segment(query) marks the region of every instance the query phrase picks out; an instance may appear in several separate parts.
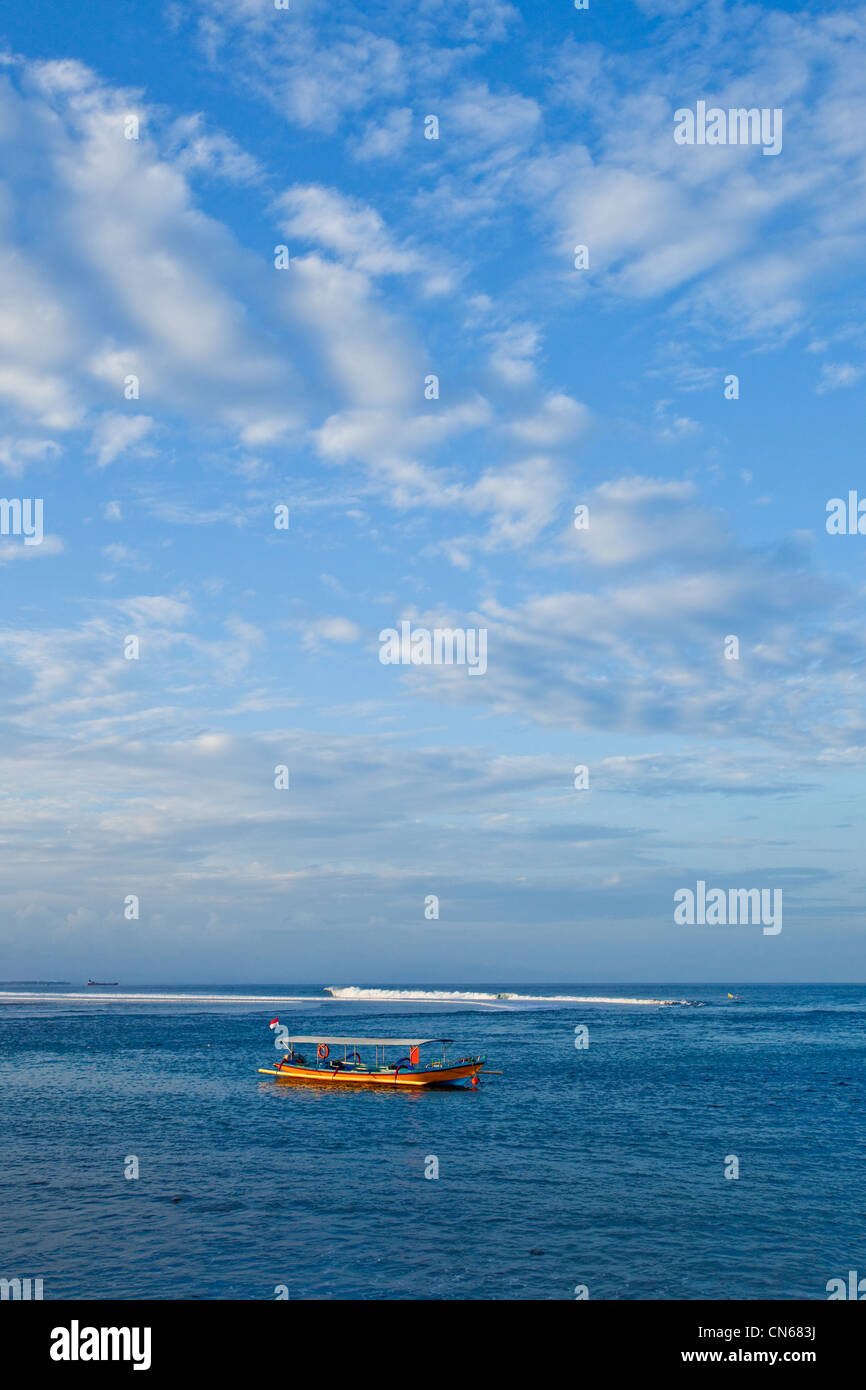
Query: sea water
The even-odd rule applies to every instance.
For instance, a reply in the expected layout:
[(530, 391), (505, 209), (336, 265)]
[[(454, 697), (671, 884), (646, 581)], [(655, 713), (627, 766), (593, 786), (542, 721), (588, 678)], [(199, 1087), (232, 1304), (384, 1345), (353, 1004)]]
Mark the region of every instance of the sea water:
[[(827, 1298), (827, 1282), (866, 1268), (866, 1221), (863, 1069), (866, 986), (751, 986), (733, 1003), (722, 986), (456, 984), (446, 993), (488, 998), (326, 997), (321, 987), (149, 988), (106, 1003), (110, 990), (56, 989), (0, 988), (0, 1131), (0, 1278), (42, 1278), (44, 1299), (624, 1299)], [(450, 1056), (486, 1051), (493, 1075), (475, 1090), (340, 1090), (277, 1084), (255, 1070), (273, 1063), (273, 1016), (295, 1033), (453, 1038)], [(587, 996), (658, 1002), (581, 1003)]]

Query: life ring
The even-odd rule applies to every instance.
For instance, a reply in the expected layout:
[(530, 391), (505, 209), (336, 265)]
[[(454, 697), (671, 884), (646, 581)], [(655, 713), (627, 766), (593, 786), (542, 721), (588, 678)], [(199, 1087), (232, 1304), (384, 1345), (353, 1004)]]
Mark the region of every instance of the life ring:
[(322, 1042), (317, 1049), (317, 1055), (319, 1059), (326, 1059), (329, 1055), (329, 1046)]

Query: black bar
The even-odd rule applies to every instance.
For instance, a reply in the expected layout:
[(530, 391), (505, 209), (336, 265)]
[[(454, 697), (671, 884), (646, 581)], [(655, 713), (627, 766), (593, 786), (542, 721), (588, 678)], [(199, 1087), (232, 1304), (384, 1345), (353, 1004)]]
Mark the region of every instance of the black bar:
[[(49, 1373), (53, 1381), (108, 1370), (114, 1375), (214, 1374), (224, 1378), (230, 1370), (285, 1379), (297, 1372), (299, 1355), (322, 1360), (321, 1371), (330, 1381), (338, 1369), (356, 1374), (361, 1354), (387, 1355), (390, 1340), (414, 1342), (419, 1380), (426, 1381), (440, 1364), (443, 1375), (453, 1368), (459, 1331), (461, 1375), (468, 1370), (467, 1355), (488, 1367), (511, 1365), (513, 1353), (569, 1359), (575, 1380), (604, 1368), (606, 1380), (624, 1373), (665, 1374), (674, 1368), (701, 1373), (703, 1366), (785, 1368), (792, 1364), (818, 1370), (823, 1377), (850, 1368), (862, 1345), (863, 1314), (833, 1301), (572, 1302), (435, 1302), (434, 1306), (395, 1308), (388, 1301), (278, 1300), (236, 1302), (108, 1301), (5, 1302), (0, 1305), (4, 1358), (27, 1372)], [(128, 1352), (128, 1360), (57, 1360), (50, 1352), (103, 1350), (87, 1330), (127, 1328), (130, 1337), (117, 1339), (118, 1353)], [(414, 1371), (403, 1364), (402, 1378), (414, 1379)], [(114, 1342), (108, 1336), (103, 1347), (110, 1358)], [(352, 1352), (346, 1336), (359, 1336)]]

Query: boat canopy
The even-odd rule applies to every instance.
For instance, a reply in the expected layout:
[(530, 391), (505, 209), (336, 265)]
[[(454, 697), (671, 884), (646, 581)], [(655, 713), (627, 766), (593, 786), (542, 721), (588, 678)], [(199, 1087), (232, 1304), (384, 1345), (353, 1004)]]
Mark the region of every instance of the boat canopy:
[(326, 1044), (338, 1046), (357, 1046), (362, 1045), (375, 1046), (416, 1047), (432, 1042), (452, 1042), (452, 1039), (420, 1038), (372, 1038), (355, 1036), (347, 1037), (336, 1037), (332, 1035), (313, 1036), (308, 1035), (285, 1036), (284, 1041), (289, 1043)]

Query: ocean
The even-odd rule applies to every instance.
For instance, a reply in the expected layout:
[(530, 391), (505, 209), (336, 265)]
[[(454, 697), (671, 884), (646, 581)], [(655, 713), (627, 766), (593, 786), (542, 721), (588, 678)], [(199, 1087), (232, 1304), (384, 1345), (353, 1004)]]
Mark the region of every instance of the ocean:
[[(828, 1280), (866, 1271), (863, 1066), (866, 986), (748, 986), (734, 1003), (720, 985), (457, 985), (427, 999), (392, 991), (328, 998), (319, 987), (171, 987), (116, 990), (0, 985), (0, 1277), (41, 1278), (46, 1299), (404, 1299), (561, 1300), (826, 1299)], [(474, 1090), (378, 1091), (279, 1085), (256, 1073), (276, 1056), (268, 1023), (275, 1016), (294, 1033), (453, 1038), (455, 1053), (486, 1052), (492, 1075)]]

